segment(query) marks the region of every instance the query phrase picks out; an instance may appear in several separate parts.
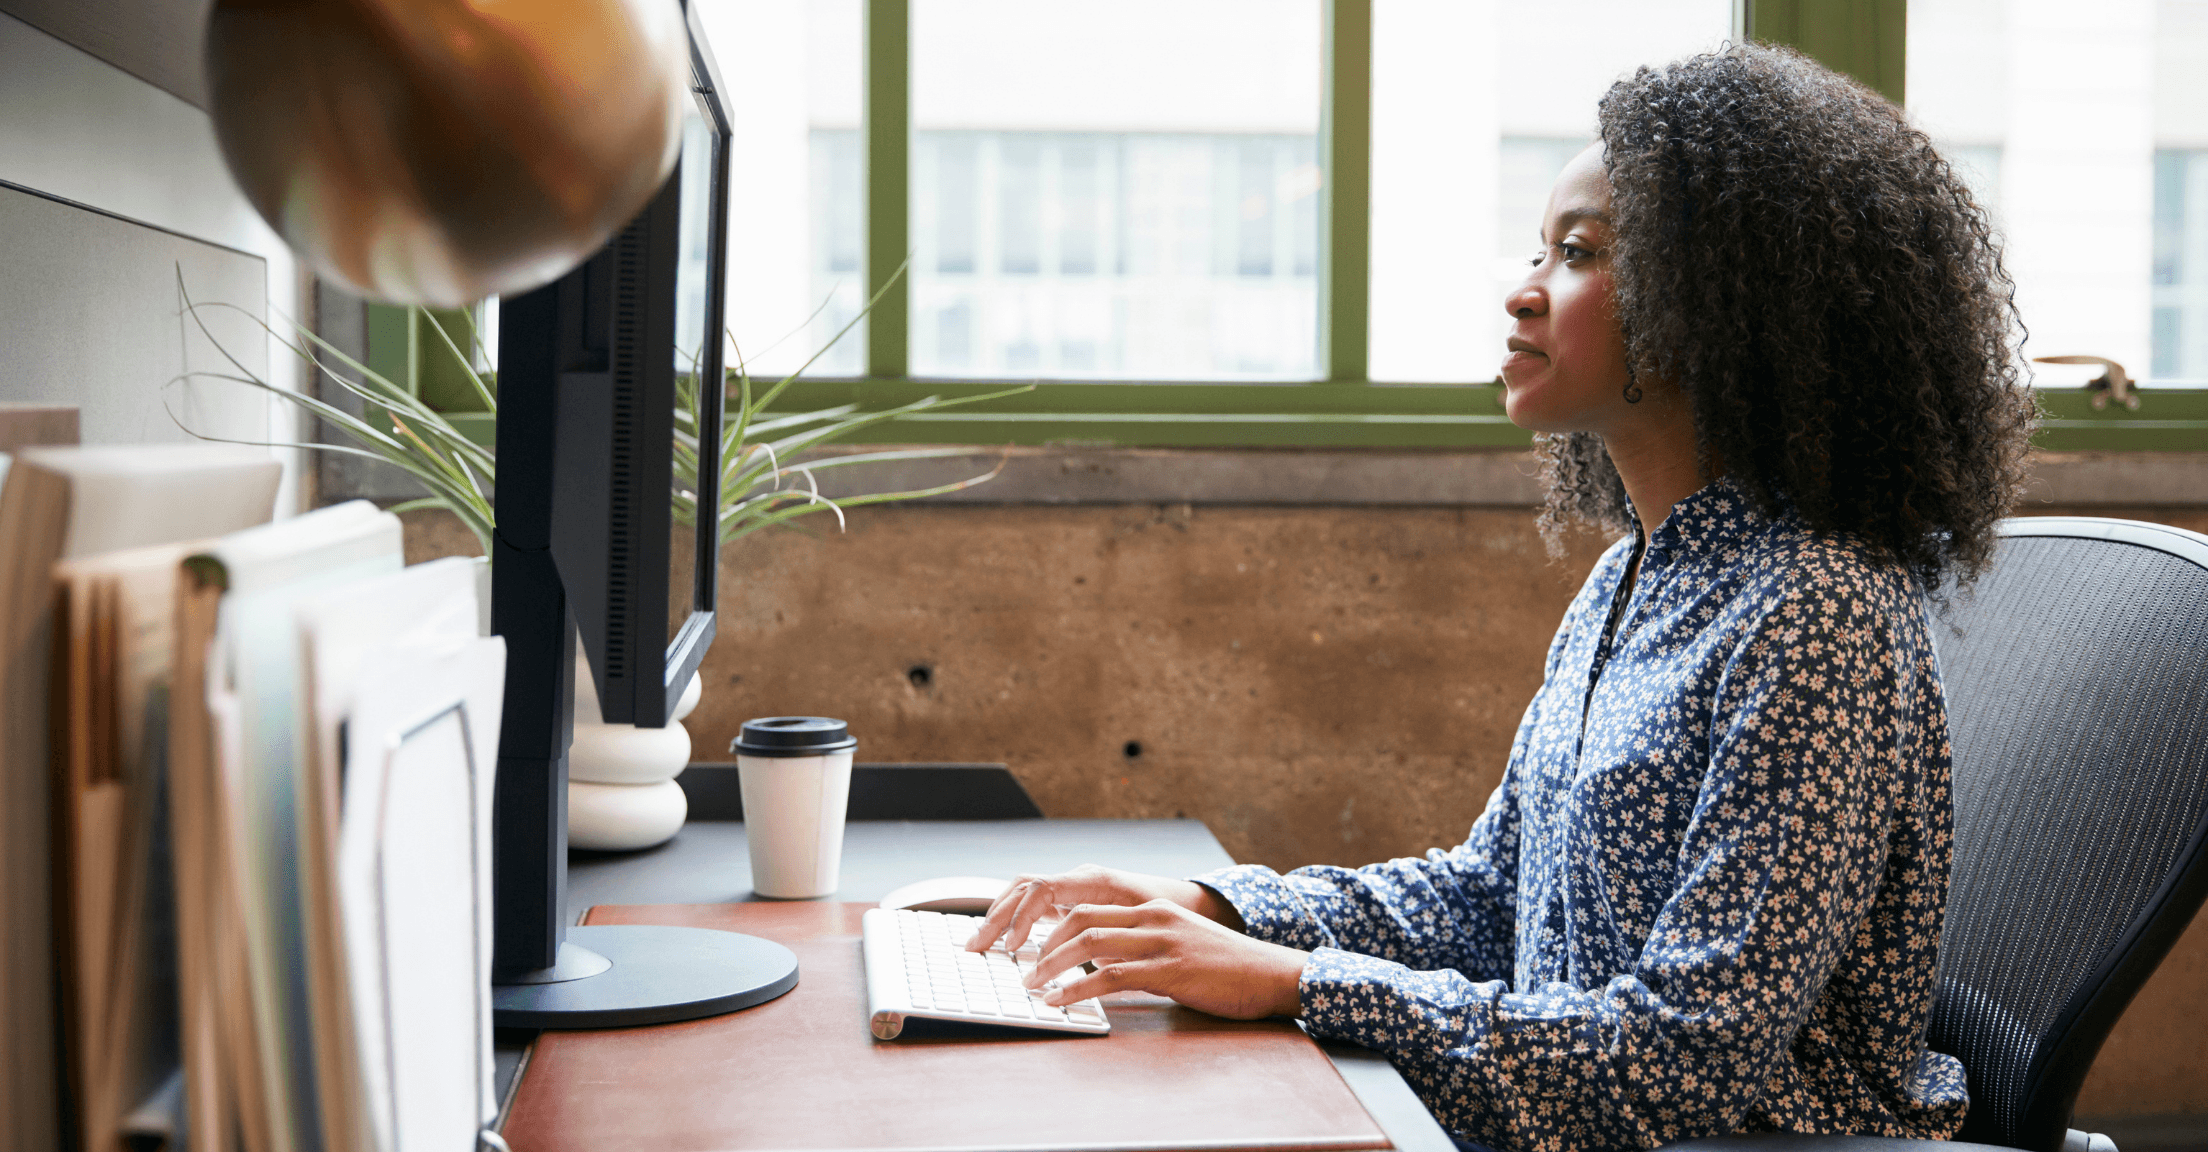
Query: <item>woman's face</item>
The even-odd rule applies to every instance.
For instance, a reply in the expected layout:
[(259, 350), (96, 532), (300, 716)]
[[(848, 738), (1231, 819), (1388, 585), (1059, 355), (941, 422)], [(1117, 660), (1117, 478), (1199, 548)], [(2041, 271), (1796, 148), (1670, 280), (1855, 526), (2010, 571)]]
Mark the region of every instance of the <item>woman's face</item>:
[(1567, 164), (1552, 188), (1541, 225), (1541, 248), (1522, 283), (1506, 297), (1505, 305), (1513, 320), (1501, 373), (1506, 388), (1505, 409), (1512, 423), (1533, 431), (1609, 433), (1635, 409), (1624, 397), (1628, 382), (1623, 336), (1613, 310), (1610, 265), (1609, 188), (1599, 144), (1589, 147)]

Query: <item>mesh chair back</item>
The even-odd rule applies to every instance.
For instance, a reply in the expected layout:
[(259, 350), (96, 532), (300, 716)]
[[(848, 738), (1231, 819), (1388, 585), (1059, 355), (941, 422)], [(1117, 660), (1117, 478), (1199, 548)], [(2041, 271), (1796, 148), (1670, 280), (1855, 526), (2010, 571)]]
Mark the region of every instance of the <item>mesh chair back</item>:
[(2153, 525), (2089, 518), (2022, 518), (2004, 522), (1997, 561), (1975, 590), (1932, 628), (1945, 682), (1953, 748), (1956, 842), (1929, 1045), (1963, 1060), (1973, 1102), (1962, 1140), (2049, 1151), (2061, 1147), (2079, 1085), (2110, 1028), (2208, 893), (2208, 537)]

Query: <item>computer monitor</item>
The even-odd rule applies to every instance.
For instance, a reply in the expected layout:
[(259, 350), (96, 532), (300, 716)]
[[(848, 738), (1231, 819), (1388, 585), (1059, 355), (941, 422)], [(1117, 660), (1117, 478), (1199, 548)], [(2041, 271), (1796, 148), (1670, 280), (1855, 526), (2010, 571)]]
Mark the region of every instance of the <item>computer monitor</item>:
[(558, 409), (553, 436), (551, 548), (588, 661), (604, 722), (663, 727), (715, 635), (716, 565), (694, 562), (715, 552), (715, 517), (686, 514), (693, 507), (711, 509), (718, 495), (721, 388), (699, 386), (720, 378), (721, 342), (702, 336), (722, 329), (726, 119), (703, 84), (685, 120), (683, 160), (645, 211), (585, 265), (546, 290), (553, 304), (537, 310), (550, 327), (502, 311), (502, 339), (545, 341), (554, 350)]
[[(646, 209), (587, 263), (545, 288), (501, 301), (492, 629), (506, 640), (508, 658), (494, 819), (494, 1012), (501, 1027), (591, 1027), (651, 1023), (714, 1014), (771, 998), (795, 984), (795, 956), (765, 940), (697, 929), (568, 928), (565, 910), (567, 753), (572, 733), (575, 642), (580, 638), (606, 722), (663, 727), (714, 637), (723, 327), (729, 121), (719, 77), (696, 10), (685, 3), (692, 80), (679, 165)], [(698, 935), (671, 944), (667, 933)]]

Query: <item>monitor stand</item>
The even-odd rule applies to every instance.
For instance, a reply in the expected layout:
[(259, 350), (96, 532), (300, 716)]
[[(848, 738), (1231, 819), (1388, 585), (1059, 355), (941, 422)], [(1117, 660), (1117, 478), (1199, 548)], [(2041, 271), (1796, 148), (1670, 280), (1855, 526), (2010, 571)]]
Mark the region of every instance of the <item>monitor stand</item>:
[(757, 937), (710, 929), (664, 926), (581, 926), (569, 928), (553, 967), (503, 976), (492, 986), (494, 1026), (502, 1028), (569, 1029), (639, 1026), (689, 1020), (731, 1012), (771, 1000), (794, 988), (798, 982), (797, 959), (785, 946)]
[[(493, 1026), (539, 1030), (639, 1026), (688, 1020), (731, 1012), (771, 1000), (796, 986), (798, 960), (788, 948), (761, 938), (707, 929), (666, 926), (565, 926), (567, 754), (572, 726), (576, 633), (568, 621), (564, 592), (548, 551), (515, 548), (510, 542), (511, 526), (503, 523), (494, 538), (492, 629), (506, 639), (508, 655), (505, 704), (494, 806), (494, 932), (492, 990)], [(529, 969), (506, 959), (515, 956), (525, 963), (550, 955), (552, 966)], [(527, 491), (525, 483), (510, 480), (508, 491)]]

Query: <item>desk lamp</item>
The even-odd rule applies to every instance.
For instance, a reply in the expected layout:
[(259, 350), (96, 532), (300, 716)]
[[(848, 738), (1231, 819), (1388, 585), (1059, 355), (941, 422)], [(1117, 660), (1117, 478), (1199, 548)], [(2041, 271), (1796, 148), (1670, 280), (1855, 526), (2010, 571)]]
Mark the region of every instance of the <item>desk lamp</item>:
[(653, 197), (676, 159), (685, 105), (684, 20), (674, 0), (286, 0), (215, 0), (206, 27), (206, 64), (212, 118), (228, 168), (258, 212), (319, 275), (371, 300), (452, 307), (548, 284), (596, 252)]

